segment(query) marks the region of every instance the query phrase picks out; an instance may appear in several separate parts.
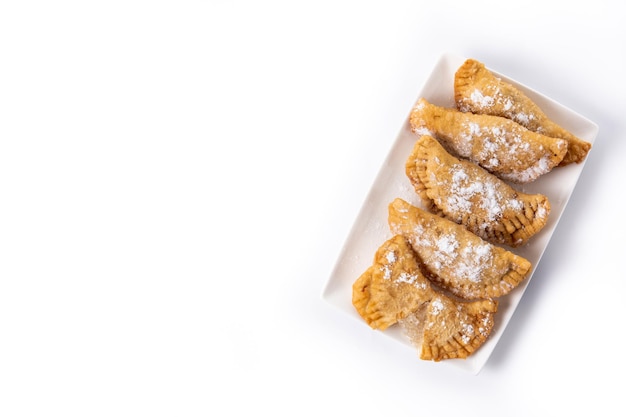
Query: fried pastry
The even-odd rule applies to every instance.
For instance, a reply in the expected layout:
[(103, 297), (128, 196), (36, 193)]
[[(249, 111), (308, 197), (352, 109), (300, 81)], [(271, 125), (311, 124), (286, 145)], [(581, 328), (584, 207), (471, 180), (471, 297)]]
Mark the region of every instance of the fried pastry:
[(438, 361), (453, 358), (466, 358), (482, 345), (488, 337), (493, 327), (494, 315), (497, 310), (497, 301), (492, 300), (466, 301), (455, 300), (435, 289), (421, 271), (419, 261), (407, 240), (398, 234), (380, 245), (375, 255), (373, 264), (353, 283), (353, 304), (361, 316), (372, 328), (383, 330), (394, 324), (399, 323), (419, 352), (421, 359)]
[(430, 284), (427, 279), (422, 273), (415, 257), (407, 241), (401, 236), (395, 236), (384, 243), (376, 252), (373, 263), (354, 283), (352, 287), (352, 303), (360, 315), (372, 329), (383, 330), (415, 312), (420, 305), (432, 298)]
[(389, 206), (388, 222), (392, 233), (403, 235), (410, 243), (429, 278), (455, 295), (464, 299), (495, 298), (508, 294), (512, 290), (527, 276), (531, 269), (531, 263), (524, 258), (496, 245), (489, 243), (457, 223), (414, 206), (397, 197)]
[(516, 247), (524, 244), (545, 226), (550, 210), (549, 198), (541, 194), (528, 194), (517, 191), (506, 183), (474, 163), (456, 158), (448, 153), (439, 142), (430, 136), (424, 135), (415, 144), (413, 150), (406, 163), (406, 173), (417, 193), (422, 199), (428, 209), (464, 226), (473, 233), (492, 243), (501, 244)]
[(488, 115), (480, 115), (434, 105), (422, 97), (411, 112), (410, 121), (412, 130), (419, 135), (427, 134), (436, 138), (454, 155), (473, 161), (500, 178), (517, 183), (525, 183), (533, 181), (540, 176), (549, 172), (563, 160), (568, 148), (568, 141), (542, 135), (527, 129), (515, 122), (503, 117)]
[(415, 313), (399, 321), (400, 326), (411, 341), (420, 351), (420, 359), (438, 361), (455, 358), (463, 359), (469, 356), (481, 346), (486, 341), (494, 326), (494, 316), (497, 310), (497, 301), (489, 299), (465, 302), (455, 301), (448, 297), (440, 296), (435, 297), (428, 303), (421, 306)]
[(417, 310), (419, 306), (430, 299), (432, 290), (428, 281), (421, 271), (409, 245), (403, 237), (398, 235), (384, 243), (376, 252), (373, 264), (353, 283), (353, 295), (352, 302), (357, 311), (372, 329), (384, 330)]
[(455, 73), (454, 85), (455, 101), (458, 109), (462, 111), (504, 117), (515, 121), (530, 130), (548, 136), (568, 140), (568, 147), (567, 152), (560, 164), (562, 166), (574, 162), (578, 163), (584, 160), (590, 149), (591, 144), (577, 137), (547, 117), (537, 104), (519, 89), (497, 77), (485, 67), (483, 63), (473, 59), (468, 59)]

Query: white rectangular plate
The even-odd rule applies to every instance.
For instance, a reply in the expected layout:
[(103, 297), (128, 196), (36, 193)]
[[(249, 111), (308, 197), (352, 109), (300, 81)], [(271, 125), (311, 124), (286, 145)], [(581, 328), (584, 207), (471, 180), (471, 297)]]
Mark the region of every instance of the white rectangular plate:
[[(397, 196), (419, 207), (423, 207), (405, 174), (405, 163), (417, 138), (410, 128), (408, 115), (354, 223), (322, 295), (325, 300), (357, 320), (357, 325), (367, 325), (358, 314), (352, 304), (352, 284), (372, 263), (377, 248), (392, 236), (387, 225), (388, 206)], [(573, 164), (557, 168), (532, 183), (521, 186), (515, 185), (518, 190), (529, 193), (541, 193), (547, 196), (551, 204), (551, 212), (547, 225), (523, 247), (510, 250), (529, 260), (535, 270), (545, 250), (584, 167), (585, 161), (579, 164)], [(488, 359), (512, 316), (531, 278), (532, 273), (510, 294), (500, 298), (495, 327), (486, 343), (469, 358), (442, 361), (441, 366), (454, 366), (478, 374)], [(495, 75), (521, 89), (554, 121), (586, 141), (593, 143), (598, 132), (598, 126), (582, 116), (537, 92), (507, 77), (492, 70)], [(462, 65), (466, 58), (447, 54), (441, 57), (415, 101), (422, 97), (439, 106), (454, 107), (453, 81), (456, 70)], [(380, 334), (390, 337), (416, 350), (397, 326), (393, 326)]]

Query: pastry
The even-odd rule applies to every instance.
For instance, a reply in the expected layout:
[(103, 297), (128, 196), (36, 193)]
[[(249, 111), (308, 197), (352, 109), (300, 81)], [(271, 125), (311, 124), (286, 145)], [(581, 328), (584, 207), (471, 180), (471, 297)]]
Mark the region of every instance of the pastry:
[(421, 98), (411, 112), (410, 121), (412, 130), (419, 135), (427, 134), (436, 138), (454, 155), (471, 160), (502, 179), (518, 183), (532, 182), (540, 176), (549, 172), (561, 162), (568, 149), (568, 141), (542, 135), (527, 129), (515, 122), (503, 117), (462, 112), (456, 109), (436, 106)]
[(439, 295), (431, 299), (429, 303), (422, 305), (420, 309), (411, 315), (398, 321), (400, 326), (411, 341), (419, 350), (421, 359), (437, 361), (455, 358), (463, 359), (469, 356), (486, 341), (494, 326), (494, 316), (497, 310), (497, 301), (491, 299), (463, 302)]
[(495, 298), (508, 294), (512, 290), (527, 276), (531, 269), (531, 263), (524, 258), (496, 245), (489, 243), (457, 223), (414, 206), (397, 197), (389, 206), (388, 222), (392, 233), (403, 235), (410, 243), (429, 278), (453, 294), (464, 299)]
[(506, 183), (472, 162), (458, 159), (448, 153), (436, 139), (425, 135), (416, 141), (413, 150), (406, 163), (406, 173), (415, 189), (429, 210), (443, 215), (453, 221), (463, 225), (472, 232), (490, 242), (516, 247), (524, 244), (545, 226), (550, 210), (550, 204), (547, 197), (541, 194), (528, 194), (517, 191)]
[(455, 300), (435, 289), (421, 271), (419, 262), (407, 240), (398, 234), (380, 245), (375, 255), (373, 263), (353, 284), (353, 304), (363, 319), (374, 329), (383, 330), (399, 322), (411, 341), (418, 349), (421, 359), (438, 361), (451, 358), (466, 358), (485, 342), (493, 328), (494, 316), (497, 310), (497, 301), (492, 300), (466, 301)]
[(584, 160), (590, 149), (591, 144), (577, 137), (547, 117), (545, 113), (530, 98), (517, 88), (492, 74), (481, 62), (469, 58), (455, 73), (454, 85), (455, 101), (458, 109), (462, 111), (504, 117), (515, 121), (530, 130), (548, 136), (568, 140), (568, 147), (566, 155), (560, 163), (561, 166), (574, 162), (578, 163)]
[(399, 320), (408, 316), (417, 310), (419, 306), (429, 299), (432, 290), (428, 281), (421, 271), (416, 259), (411, 250), (408, 243), (402, 236), (396, 236), (383, 244), (376, 252), (373, 264), (353, 283), (353, 296), (352, 303), (361, 316), (372, 329), (384, 330)]

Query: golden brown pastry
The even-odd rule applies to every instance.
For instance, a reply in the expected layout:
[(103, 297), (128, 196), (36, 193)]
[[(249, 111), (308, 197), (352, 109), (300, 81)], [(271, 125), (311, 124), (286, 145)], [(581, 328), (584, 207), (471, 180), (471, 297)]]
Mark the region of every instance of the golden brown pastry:
[(528, 194), (519, 192), (503, 181), (472, 162), (458, 159), (448, 153), (436, 139), (425, 135), (416, 141), (413, 150), (406, 163), (406, 173), (415, 189), (430, 210), (442, 215), (466, 228), (489, 242), (517, 247), (524, 244), (545, 226), (550, 210), (550, 204), (547, 197), (541, 194)]
[(411, 112), (410, 121), (412, 130), (419, 135), (427, 134), (436, 138), (453, 154), (473, 161), (500, 178), (519, 183), (532, 182), (540, 176), (549, 172), (560, 163), (568, 150), (567, 140), (545, 136), (531, 131), (513, 121), (502, 117), (467, 113), (455, 109), (436, 106), (421, 98)]
[(495, 298), (508, 294), (523, 280), (531, 270), (531, 263), (524, 258), (502, 248), (485, 241), (459, 224), (416, 207), (397, 197), (389, 206), (388, 222), (392, 233), (403, 235), (410, 243), (423, 265), (428, 277), (455, 295), (464, 299)]
[(544, 112), (526, 95), (516, 87), (502, 80), (485, 68), (484, 64), (473, 59), (469, 59), (456, 71), (454, 82), (455, 101), (458, 109), (464, 112), (470, 112), (504, 117), (515, 121), (530, 130), (551, 137), (566, 139), (568, 143), (568, 150), (560, 165), (583, 161), (590, 150), (591, 144), (577, 137), (548, 118)]
[(353, 295), (352, 302), (357, 311), (372, 329), (384, 330), (417, 310), (419, 306), (430, 299), (432, 290), (428, 281), (421, 271), (416, 259), (406, 240), (401, 236), (397, 236), (385, 242), (376, 252), (373, 264), (353, 283)]
[(450, 298), (439, 295), (426, 304), (422, 305), (415, 313), (399, 321), (400, 325), (411, 341), (420, 351), (420, 359), (439, 361), (443, 359), (457, 358), (462, 359), (468, 357), (486, 341), (494, 326), (494, 316), (497, 310), (497, 301), (489, 299), (466, 302), (455, 301)]
[(398, 322), (418, 349), (421, 359), (438, 361), (451, 358), (466, 358), (484, 343), (493, 328), (494, 316), (497, 310), (497, 302), (493, 300), (467, 301), (454, 300), (434, 288), (420, 270), (420, 265), (410, 245), (404, 237), (397, 235), (382, 244), (375, 255), (373, 264), (353, 283), (353, 304), (361, 316), (372, 328), (383, 330)]
[(419, 306), (429, 299), (431, 290), (430, 285), (420, 270), (417, 261), (410, 250), (407, 241), (401, 236), (396, 236), (383, 244), (376, 253), (373, 264), (355, 281), (352, 287), (352, 303), (358, 312), (372, 329), (383, 330), (416, 311)]

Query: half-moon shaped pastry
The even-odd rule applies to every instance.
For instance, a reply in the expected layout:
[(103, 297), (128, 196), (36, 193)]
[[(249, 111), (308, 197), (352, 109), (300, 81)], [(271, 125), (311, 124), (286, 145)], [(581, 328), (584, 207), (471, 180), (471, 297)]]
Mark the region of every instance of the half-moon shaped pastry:
[(497, 307), (497, 301), (492, 300), (466, 301), (455, 300), (435, 289), (421, 271), (419, 262), (410, 245), (404, 237), (397, 235), (382, 244), (376, 252), (373, 264), (353, 283), (353, 304), (361, 316), (372, 328), (383, 330), (392, 325), (399, 322), (411, 341), (418, 349), (421, 359), (438, 361), (451, 358), (466, 358), (483, 344), (491, 332)]
[(484, 240), (457, 223), (414, 206), (397, 197), (389, 206), (388, 222), (392, 233), (403, 235), (410, 243), (429, 278), (455, 295), (464, 299), (495, 298), (505, 295), (518, 286), (531, 270), (531, 263), (522, 257)]
[(432, 360), (436, 361), (455, 358), (463, 359), (469, 356), (481, 346), (486, 341), (494, 326), (494, 316), (497, 310), (497, 302), (489, 299), (466, 302), (456, 301), (440, 295), (421, 307), (412, 315), (398, 321), (401, 327), (415, 346), (420, 350), (420, 358), (424, 360)]
[(473, 233), (492, 243), (501, 244), (516, 247), (524, 244), (545, 226), (550, 210), (549, 198), (541, 194), (528, 194), (517, 191), (503, 181), (474, 163), (456, 158), (448, 153), (436, 139), (426, 135), (417, 140), (406, 164), (406, 173), (417, 193), (422, 199), (428, 209), (464, 226)]
[(574, 162), (578, 163), (584, 160), (590, 149), (591, 144), (577, 137), (547, 117), (545, 113), (526, 95), (516, 87), (502, 80), (485, 68), (484, 64), (473, 59), (469, 59), (456, 71), (454, 82), (455, 101), (458, 109), (464, 112), (501, 116), (515, 121), (530, 130), (548, 136), (565, 139), (568, 141), (568, 150), (560, 165), (564, 165)]
[(428, 280), (421, 271), (418, 263), (408, 243), (402, 236), (396, 235), (380, 246), (375, 255), (373, 264), (354, 282), (352, 303), (361, 317), (374, 329), (384, 330), (398, 321), (414, 313), (421, 305), (432, 297), (432, 289)]
[(517, 123), (504, 117), (474, 114), (451, 108), (436, 106), (421, 98), (411, 112), (410, 121), (412, 130), (419, 135), (429, 134), (439, 140), (449, 151), (458, 156), (469, 159), (500, 178), (518, 183), (532, 182), (540, 176), (549, 172), (561, 162), (568, 149), (568, 141), (543, 135), (530, 131)]

